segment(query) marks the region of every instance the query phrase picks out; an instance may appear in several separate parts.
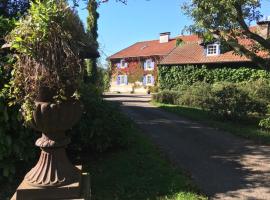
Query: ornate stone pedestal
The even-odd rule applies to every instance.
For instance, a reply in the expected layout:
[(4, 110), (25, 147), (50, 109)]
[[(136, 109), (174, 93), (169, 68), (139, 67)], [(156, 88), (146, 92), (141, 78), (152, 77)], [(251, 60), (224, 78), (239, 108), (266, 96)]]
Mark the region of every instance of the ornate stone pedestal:
[(21, 183), (16, 192), (11, 199), (12, 200), (66, 200), (91, 200), (91, 194), (90, 175), (86, 173), (81, 173), (81, 166), (77, 166), (77, 168), (81, 174), (80, 179), (80, 181), (67, 185), (63, 186), (46, 188), (30, 186), (25, 180)]
[[(43, 200), (66, 199), (78, 199), (81, 197), (90, 198), (89, 196), (90, 188), (89, 175), (82, 176), (81, 167), (76, 167), (71, 164), (66, 154), (65, 148), (70, 143), (70, 139), (65, 136), (65, 131), (71, 128), (80, 118), (82, 112), (82, 108), (79, 102), (67, 102), (59, 104), (52, 104), (48, 102), (36, 102), (36, 109), (33, 114), (33, 120), (31, 124), (33, 128), (41, 132), (43, 136), (36, 141), (36, 146), (41, 147), (41, 152), (39, 160), (35, 166), (27, 173), (23, 181), (17, 190), (12, 200)], [(83, 190), (84, 186), (87, 188)]]

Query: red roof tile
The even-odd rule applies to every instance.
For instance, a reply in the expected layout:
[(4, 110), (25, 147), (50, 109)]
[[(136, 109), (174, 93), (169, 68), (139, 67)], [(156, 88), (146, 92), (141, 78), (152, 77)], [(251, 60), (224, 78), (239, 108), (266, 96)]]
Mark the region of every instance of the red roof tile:
[(170, 41), (166, 43), (160, 43), (159, 40), (145, 41), (136, 43), (128, 48), (124, 49), (109, 57), (109, 59), (129, 58), (134, 57), (138, 57), (159, 56), (164, 56), (169, 54), (176, 46), (176, 40), (177, 38), (181, 38), (184, 42), (188, 43), (191, 42), (195, 42), (199, 40), (198, 36), (194, 35), (189, 35), (187, 36), (180, 36), (176, 38), (170, 39)]
[(237, 62), (241, 62), (250, 61), (250, 59), (249, 59), (244, 56), (235, 55), (232, 51), (221, 54), (220, 55), (206, 56), (204, 51), (204, 47), (197, 43), (192, 43), (194, 44), (185, 44), (176, 48), (167, 56), (162, 60), (160, 64), (203, 64), (216, 63)]

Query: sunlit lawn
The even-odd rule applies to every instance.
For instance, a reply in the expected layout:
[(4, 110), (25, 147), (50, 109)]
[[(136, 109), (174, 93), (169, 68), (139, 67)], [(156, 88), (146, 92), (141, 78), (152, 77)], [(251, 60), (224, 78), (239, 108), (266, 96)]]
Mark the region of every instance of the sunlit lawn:
[(183, 117), (187, 117), (189, 119), (204, 123), (205, 124), (219, 129), (224, 130), (236, 135), (246, 138), (251, 139), (259, 143), (266, 144), (270, 144), (270, 132), (269, 132), (262, 130), (257, 126), (258, 122), (253, 120), (243, 121), (227, 121), (221, 120), (210, 114), (208, 112), (198, 108), (196, 108), (181, 106), (176, 105), (164, 104), (153, 102), (151, 102), (155, 105), (160, 108), (165, 110), (176, 114)]

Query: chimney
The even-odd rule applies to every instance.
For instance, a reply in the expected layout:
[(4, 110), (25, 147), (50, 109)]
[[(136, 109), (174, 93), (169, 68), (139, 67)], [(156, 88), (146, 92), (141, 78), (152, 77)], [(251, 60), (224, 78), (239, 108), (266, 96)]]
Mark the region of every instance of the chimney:
[(160, 33), (160, 43), (165, 43), (169, 42), (170, 38), (170, 34), (172, 33), (168, 32), (163, 32), (165, 33)]
[(270, 37), (270, 16), (266, 17), (268, 16), (263, 17), (260, 21), (257, 22), (258, 26), (258, 30), (261, 36), (265, 38), (266, 39)]

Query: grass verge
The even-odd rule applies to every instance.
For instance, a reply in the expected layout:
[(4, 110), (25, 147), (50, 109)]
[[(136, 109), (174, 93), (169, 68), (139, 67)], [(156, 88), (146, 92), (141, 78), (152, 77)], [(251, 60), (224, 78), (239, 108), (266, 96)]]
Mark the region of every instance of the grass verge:
[(223, 121), (219, 120), (212, 115), (208, 112), (198, 108), (188, 107), (176, 105), (158, 103), (156, 102), (152, 102), (152, 104), (160, 108), (178, 115), (207, 125), (221, 130), (227, 131), (235, 135), (243, 137), (249, 139), (251, 139), (256, 142), (262, 144), (270, 144), (270, 133), (266, 131), (262, 130), (255, 125), (257, 124), (246, 122), (246, 123), (238, 121), (233, 122), (231, 121)]
[[(130, 130), (132, 136), (132, 140), (131, 144), (128, 148), (116, 150), (112, 152), (104, 154), (93, 154), (89, 153), (79, 154), (75, 153), (71, 157), (76, 156), (75, 162), (79, 164), (83, 163), (84, 170), (90, 172), (92, 185), (92, 200), (206, 200), (207, 198), (201, 194), (193, 184), (188, 176), (184, 173), (170, 164), (147, 138), (137, 133), (135, 127), (134, 130)], [(23, 178), (24, 173), (22, 173), (17, 175), (17, 180), (13, 180), (2, 189), (4, 190), (0, 197), (4, 200), (10, 199), (10, 195), (14, 193), (19, 183)], [(27, 169), (22, 170), (27, 172)]]
[(127, 149), (108, 154), (92, 161), (85, 168), (92, 173), (92, 184), (93, 200), (206, 200), (207, 198), (202, 195), (200, 195), (198, 191), (186, 174), (182, 173), (179, 169), (172, 167), (172, 165), (162, 157), (158, 150), (145, 138), (139, 134), (135, 133), (132, 145)]

